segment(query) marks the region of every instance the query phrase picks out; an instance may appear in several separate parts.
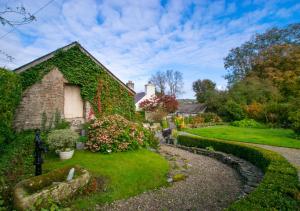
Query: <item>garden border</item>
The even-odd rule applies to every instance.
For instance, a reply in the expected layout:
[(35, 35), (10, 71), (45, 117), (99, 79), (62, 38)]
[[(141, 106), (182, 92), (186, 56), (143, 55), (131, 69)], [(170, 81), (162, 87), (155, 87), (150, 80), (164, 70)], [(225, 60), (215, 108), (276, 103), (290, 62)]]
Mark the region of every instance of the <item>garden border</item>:
[(193, 135), (178, 135), (178, 144), (188, 147), (194, 147), (201, 148), (212, 147), (217, 151), (221, 151), (228, 154), (233, 154), (233, 155), (248, 161), (262, 170), (265, 174), (260, 184), (250, 193), (241, 199), (233, 203), (227, 210), (263, 210), (267, 209), (284, 210), (298, 210), (300, 206), (300, 199), (299, 201), (300, 194), (299, 190), (300, 190), (298, 179), (297, 170), (283, 157), (277, 153), (257, 147), (252, 146), (242, 143), (234, 143), (217, 139), (206, 138)]

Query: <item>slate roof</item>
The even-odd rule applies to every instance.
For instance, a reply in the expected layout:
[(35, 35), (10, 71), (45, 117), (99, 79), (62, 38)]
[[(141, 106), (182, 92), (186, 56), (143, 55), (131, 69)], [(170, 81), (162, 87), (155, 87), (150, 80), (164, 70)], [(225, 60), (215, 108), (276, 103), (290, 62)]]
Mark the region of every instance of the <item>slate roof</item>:
[(139, 94), (138, 92), (135, 96), (135, 103), (139, 102), (146, 94), (145, 92), (140, 92)]
[(17, 68), (14, 70), (16, 73), (20, 73), (24, 71), (45, 61), (46, 61), (54, 56), (56, 52), (62, 50), (64, 51), (69, 49), (75, 46), (78, 46), (83, 53), (84, 53), (92, 59), (96, 64), (102, 68), (117, 81), (133, 95), (135, 95), (135, 91), (130, 88), (117, 77), (101, 63), (92, 55), (84, 48), (81, 45), (81, 44), (76, 41), (69, 44), (54, 51), (49, 53), (30, 62)]
[(177, 113), (196, 114), (206, 111), (205, 110), (206, 108), (205, 104), (195, 103), (193, 104), (180, 104), (178, 108)]

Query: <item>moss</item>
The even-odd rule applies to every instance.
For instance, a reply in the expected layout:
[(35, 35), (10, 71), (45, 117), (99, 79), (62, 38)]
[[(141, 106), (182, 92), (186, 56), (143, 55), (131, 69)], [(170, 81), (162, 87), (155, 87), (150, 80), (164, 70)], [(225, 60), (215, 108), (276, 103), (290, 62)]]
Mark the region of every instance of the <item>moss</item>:
[(28, 194), (32, 194), (52, 185), (56, 182), (61, 182), (66, 181), (66, 179), (71, 168), (75, 167), (74, 179), (82, 174), (83, 169), (81, 167), (77, 166), (66, 166), (66, 167), (58, 169), (55, 170), (45, 174), (31, 178), (27, 180), (20, 184), (26, 192)]
[(174, 182), (180, 181), (186, 179), (186, 175), (182, 174), (177, 174), (172, 177), (172, 178)]

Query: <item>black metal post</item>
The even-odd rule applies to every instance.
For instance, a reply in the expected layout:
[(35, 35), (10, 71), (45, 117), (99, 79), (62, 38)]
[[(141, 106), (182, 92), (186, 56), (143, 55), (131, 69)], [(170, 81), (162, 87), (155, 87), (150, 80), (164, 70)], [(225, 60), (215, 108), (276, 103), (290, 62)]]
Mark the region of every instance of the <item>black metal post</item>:
[(42, 156), (42, 152), (46, 152), (46, 150), (40, 137), (40, 131), (38, 128), (35, 132), (35, 147), (34, 156), (35, 160), (34, 161), (34, 165), (36, 166), (35, 171), (35, 176), (41, 175), (42, 173), (42, 167), (43, 161)]

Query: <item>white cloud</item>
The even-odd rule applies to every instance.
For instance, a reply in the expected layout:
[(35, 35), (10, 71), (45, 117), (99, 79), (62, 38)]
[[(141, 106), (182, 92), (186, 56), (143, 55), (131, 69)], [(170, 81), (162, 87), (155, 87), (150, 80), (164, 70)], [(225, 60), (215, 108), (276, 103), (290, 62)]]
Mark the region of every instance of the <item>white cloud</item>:
[[(225, 1), (213, 1), (171, 0), (165, 7), (161, 6), (159, 0), (148, 1), (112, 0), (104, 0), (100, 2), (95, 0), (56, 0), (37, 14), (37, 21), (30, 24), (18, 27), (19, 32), (15, 31), (0, 40), (1, 48), (17, 59), (12, 63), (0, 59), (0, 64), (14, 68), (76, 40), (79, 42), (123, 81), (132, 80), (136, 83), (136, 91), (142, 91), (151, 74), (158, 70), (173, 69), (182, 71), (185, 79), (185, 97), (193, 97), (192, 82), (197, 79), (210, 78), (216, 81), (219, 87), (223, 87), (226, 83), (222, 77), (226, 73), (223, 67), (223, 59), (230, 49), (249, 39), (253, 33), (266, 29), (270, 25), (260, 21), (271, 14), (279, 16), (286, 16), (287, 11), (285, 9), (277, 11), (275, 2), (267, 3), (259, 3), (260, 7), (255, 10), (242, 13), (233, 19), (229, 15), (235, 13), (239, 9), (236, 3), (229, 4)], [(31, 0), (23, 0), (22, 4), (31, 12), (38, 11), (48, 0), (37, 1), (34, 5)], [(9, 27), (0, 27), (0, 36), (9, 30)], [(19, 5), (21, 1), (12, 2), (8, 1), (9, 6)], [(192, 2), (194, 6), (194, 13), (188, 14)]]

